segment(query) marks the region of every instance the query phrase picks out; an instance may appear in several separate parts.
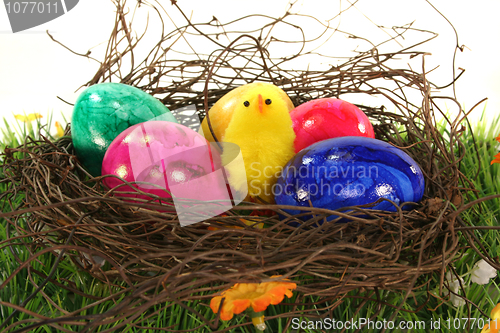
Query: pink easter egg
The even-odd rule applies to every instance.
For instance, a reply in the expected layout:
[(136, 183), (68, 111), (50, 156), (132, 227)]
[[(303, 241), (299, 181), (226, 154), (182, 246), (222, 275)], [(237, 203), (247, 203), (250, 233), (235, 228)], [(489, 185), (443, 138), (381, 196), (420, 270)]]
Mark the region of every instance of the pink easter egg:
[(331, 98), (323, 98), (309, 101), (298, 106), (290, 112), (296, 137), (294, 144), (295, 148), (295, 153), (319, 141), (337, 137), (350, 136), (357, 136), (375, 138), (373, 127), (365, 113), (353, 104), (339, 99)]
[[(135, 182), (132, 186), (145, 192), (155, 194), (162, 198), (172, 198), (166, 190), (176, 195), (196, 200), (205, 200), (228, 199), (226, 183), (218, 177), (214, 171), (220, 168), (220, 156), (210, 145), (203, 136), (185, 126), (171, 122), (163, 121), (149, 121), (131, 126), (118, 135), (112, 142), (105, 154), (102, 166), (102, 175), (115, 175), (129, 182)], [(118, 193), (135, 191), (120, 179), (113, 177), (107, 177), (103, 180), (105, 185), (111, 189), (120, 186), (115, 192), (116, 196), (151, 199), (145, 195)], [(176, 187), (176, 193), (171, 189)]]

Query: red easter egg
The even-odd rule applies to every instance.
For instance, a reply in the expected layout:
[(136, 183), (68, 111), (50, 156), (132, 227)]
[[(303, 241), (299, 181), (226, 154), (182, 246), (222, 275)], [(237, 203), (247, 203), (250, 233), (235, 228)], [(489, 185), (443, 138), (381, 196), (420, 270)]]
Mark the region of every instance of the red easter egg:
[(324, 98), (312, 100), (300, 105), (290, 112), (296, 137), (294, 144), (295, 148), (295, 153), (319, 141), (337, 137), (350, 136), (358, 136), (374, 138), (374, 132), (373, 127), (365, 113), (353, 104), (339, 99), (331, 98)]

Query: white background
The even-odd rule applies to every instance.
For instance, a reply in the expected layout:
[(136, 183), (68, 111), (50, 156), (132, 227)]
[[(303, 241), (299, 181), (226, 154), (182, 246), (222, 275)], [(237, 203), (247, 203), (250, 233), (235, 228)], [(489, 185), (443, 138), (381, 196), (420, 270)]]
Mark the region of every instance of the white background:
[[(38, 112), (45, 116), (52, 110), (56, 119), (61, 119), (61, 113), (69, 120), (73, 108), (59, 100), (57, 95), (73, 104), (81, 90), (77, 90), (93, 77), (98, 68), (97, 62), (73, 54), (51, 40), (45, 32), (47, 30), (58, 40), (78, 53), (85, 53), (90, 49), (96, 59), (101, 60), (109, 36), (114, 24), (115, 6), (110, 0), (80, 0), (79, 4), (68, 13), (52, 21), (20, 33), (12, 34), (5, 7), (0, 5), (0, 117), (11, 119), (13, 114)], [(433, 0), (433, 4), (453, 24), (458, 34), (458, 45), (465, 45), (464, 51), (457, 54), (455, 69), (459, 74), (459, 67), (467, 70), (457, 82), (456, 93), (458, 99), (466, 110), (485, 97), (489, 97), (485, 108), (488, 118), (496, 117), (500, 108), (500, 24), (498, 18), (500, 11), (500, 0)], [(342, 30), (353, 33), (357, 33), (374, 41), (388, 39), (387, 31), (383, 31), (375, 25), (399, 26), (413, 22), (413, 26), (439, 33), (439, 37), (423, 45), (419, 50), (431, 52), (432, 56), (426, 57), (426, 68), (439, 67), (431, 73), (431, 80), (438, 85), (448, 83), (451, 77), (453, 52), (456, 41), (452, 26), (424, 0), (360, 0), (348, 11), (333, 23)], [(287, 0), (218, 1), (196, 0), (178, 0), (178, 5), (196, 22), (209, 22), (215, 15), (222, 23), (249, 13), (261, 13), (276, 17), (281, 15), (288, 9)], [(349, 1), (332, 1), (298, 0), (292, 10), (310, 14), (323, 21), (330, 19), (349, 5)], [(330, 46), (335, 50), (347, 50), (357, 46), (350, 40), (341, 36)], [(183, 23), (176, 9), (167, 1), (161, 1), (164, 7), (174, 20)], [(482, 104), (472, 113), (472, 119), (476, 122), (486, 104)], [(172, 26), (165, 28), (167, 32), (173, 30)], [(399, 40), (403, 45), (411, 41)], [(450, 112), (456, 112), (456, 108), (450, 107)], [(449, 90), (442, 94), (452, 94)], [(393, 50), (399, 49), (396, 44)]]

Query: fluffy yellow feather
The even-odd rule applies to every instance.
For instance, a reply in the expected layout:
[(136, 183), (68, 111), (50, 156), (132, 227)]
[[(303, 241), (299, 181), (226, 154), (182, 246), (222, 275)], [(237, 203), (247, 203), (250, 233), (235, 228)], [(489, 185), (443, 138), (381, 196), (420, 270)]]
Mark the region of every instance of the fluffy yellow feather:
[[(249, 197), (259, 197), (269, 202), (275, 202), (272, 188), (276, 181), (276, 177), (288, 161), (294, 154), (294, 143), (295, 135), (289, 113), (293, 105), (281, 89), (271, 84), (259, 84), (245, 91), (232, 111), (232, 116), (226, 128), (222, 141), (234, 143), (240, 147), (245, 167), (246, 177), (241, 169), (226, 167), (231, 185), (237, 191), (243, 191), (247, 186)], [(225, 165), (234, 156), (233, 152), (223, 151), (222, 158)]]
[[(222, 97), (213, 105), (209, 111), (210, 119), (212, 130), (219, 141), (223, 141), (224, 139), (226, 128), (231, 120), (236, 106), (241, 104), (245, 95), (250, 92), (254, 91), (258, 91), (261, 89), (275, 91), (278, 95), (280, 99), (284, 100), (287, 108), (290, 111), (295, 108), (292, 102), (284, 91), (278, 87), (268, 83), (260, 82), (254, 82), (240, 86), (230, 91)], [(214, 142), (214, 139), (209, 128), (206, 116), (201, 127), (203, 134), (209, 141)]]

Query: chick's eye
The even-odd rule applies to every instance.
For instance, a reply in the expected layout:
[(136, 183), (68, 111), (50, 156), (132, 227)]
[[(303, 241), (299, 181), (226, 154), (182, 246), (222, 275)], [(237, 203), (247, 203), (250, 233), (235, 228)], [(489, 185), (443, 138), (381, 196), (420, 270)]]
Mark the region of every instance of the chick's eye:
[(266, 99), (265, 102), (266, 105), (270, 105), (272, 103), (271, 99)]
[(249, 107), (250, 103), (247, 101), (246, 101), (243, 103), (245, 107)]

